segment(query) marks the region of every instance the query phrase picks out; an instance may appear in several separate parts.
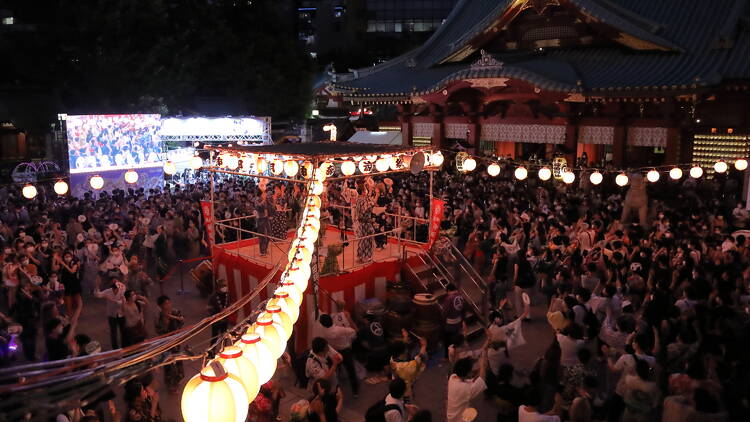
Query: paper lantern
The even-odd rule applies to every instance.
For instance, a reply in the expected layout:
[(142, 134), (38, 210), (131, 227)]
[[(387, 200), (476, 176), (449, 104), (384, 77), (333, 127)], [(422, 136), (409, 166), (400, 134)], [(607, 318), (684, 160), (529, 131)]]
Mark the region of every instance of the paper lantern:
[(691, 168), (689, 173), (691, 177), (696, 178), (700, 178), (703, 174), (703, 169), (699, 166), (696, 165)]
[(363, 159), (359, 162), (358, 167), (359, 167), (359, 171), (364, 174), (368, 174), (372, 172), (374, 165), (372, 161)]
[(308, 161), (305, 161), (301, 167), (300, 169), (301, 175), (302, 175), (304, 179), (310, 179), (313, 177), (314, 173), (314, 167), (312, 163)]
[(492, 163), (487, 167), (487, 171), (490, 176), (495, 177), (500, 174), (500, 166), (496, 163)]
[(573, 183), (575, 180), (575, 174), (571, 171), (566, 169), (562, 174), (562, 179), (564, 183), (569, 184)]
[(628, 184), (629, 179), (627, 175), (625, 173), (621, 173), (616, 176), (615, 181), (615, 182), (618, 186), (622, 187)]
[(131, 169), (125, 172), (124, 177), (125, 181), (129, 184), (134, 184), (138, 182), (139, 176), (137, 172)]
[(293, 302), (300, 304), (303, 302), (303, 296), (304, 292), (300, 291), (291, 280), (282, 278), (281, 282), (279, 284), (280, 286), (277, 291), (281, 289), (285, 291), (289, 296)]
[(190, 162), (190, 165), (191, 169), (196, 170), (200, 170), (203, 166), (203, 161), (201, 157), (197, 155), (195, 155), (191, 158)]
[(325, 181), (327, 178), (327, 172), (326, 167), (322, 166), (314, 170), (314, 180), (321, 183)]
[(228, 346), (223, 349), (215, 360), (223, 365), (226, 372), (237, 377), (243, 384), (248, 397), (248, 401), (252, 402), (258, 394), (260, 386), (259, 379), (254, 363), (245, 357), (241, 348), (237, 346)]
[(199, 148), (200, 147), (200, 143), (199, 141), (195, 141), (193, 144), (195, 148)]
[(723, 173), (727, 171), (728, 170), (728, 166), (726, 162), (722, 160), (720, 160), (716, 162), (714, 166), (714, 170), (718, 173)]
[(271, 306), (279, 306), (291, 319), (293, 324), (297, 321), (299, 316), (299, 303), (295, 303), (287, 291), (283, 288), (278, 288), (274, 293), (273, 298), (269, 300), (268, 305)]
[(278, 359), (284, 352), (286, 345), (286, 333), (281, 325), (275, 323), (270, 316), (261, 317), (259, 316), (255, 323), (248, 328), (248, 333), (256, 333), (260, 335), (262, 343), (266, 345), (271, 353), (271, 355), (274, 359)]
[(166, 161), (163, 167), (163, 170), (165, 174), (170, 175), (174, 175), (177, 171), (175, 163), (170, 160)]
[(389, 168), (389, 160), (385, 158), (379, 158), (375, 163), (375, 167), (378, 172), (384, 172), (388, 170)]
[(289, 160), (284, 163), (284, 171), (288, 177), (295, 177), (299, 171), (299, 165), (297, 161), (291, 160)]
[(335, 175), (335, 167), (334, 165), (331, 161), (327, 161), (320, 165), (325, 171), (326, 178), (329, 178)]
[(226, 166), (229, 170), (236, 170), (239, 166), (239, 158), (237, 155), (231, 154), (229, 155), (228, 155), (225, 162)]
[(22, 189), (22, 194), (25, 198), (30, 199), (34, 199), (37, 195), (37, 190), (35, 186), (31, 184), (26, 184)]
[(310, 191), (312, 194), (317, 196), (322, 195), (325, 189), (325, 187), (322, 181), (317, 181), (317, 180), (313, 182), (312, 182), (311, 186)]
[(302, 292), (306, 290), (309, 283), (309, 279), (311, 275), (311, 270), (309, 264), (305, 265), (296, 266), (289, 269), (288, 273), (287, 280), (291, 280), (298, 289)]
[(603, 175), (598, 171), (594, 171), (590, 176), (590, 182), (594, 185), (600, 185), (603, 180)]
[(548, 167), (544, 166), (546, 167), (541, 168), (538, 173), (539, 178), (543, 181), (546, 181), (550, 179), (552, 175), (552, 171)]
[(527, 178), (528, 174), (528, 172), (526, 168), (522, 166), (519, 166), (514, 172), (514, 176), (519, 180), (521, 181)]
[(737, 159), (734, 164), (736, 169), (739, 171), (742, 171), (748, 168), (748, 163), (746, 159), (742, 158), (738, 159)]
[(271, 162), (271, 171), (273, 175), (277, 176), (281, 175), (284, 171), (284, 163), (281, 159), (276, 159)]
[(670, 178), (675, 179), (673, 180), (678, 180), (682, 177), (683, 173), (681, 169), (679, 167), (675, 167), (671, 169), (669, 173)]
[(213, 361), (187, 382), (183, 390), (181, 401), (182, 414), (185, 422), (244, 422), (247, 416), (249, 403), (247, 394), (241, 381), (233, 375), (228, 374), (218, 362)]
[(285, 336), (285, 341), (290, 338), (293, 330), (293, 325), (294, 323), (288, 314), (283, 311), (280, 306), (267, 304), (265, 312), (261, 313), (261, 316), (269, 315), (274, 322), (282, 326), (284, 330)]
[(63, 195), (67, 193), (69, 188), (68, 183), (62, 180), (58, 180), (54, 185), (54, 191), (59, 195)]
[(442, 165), (444, 161), (444, 157), (441, 151), (437, 151), (439, 152), (433, 153), (430, 157), (430, 165), (432, 165), (438, 167)]
[(350, 176), (354, 174), (356, 170), (356, 166), (354, 162), (352, 161), (346, 161), (341, 164), (341, 171), (344, 176)]
[(244, 357), (251, 361), (255, 367), (258, 379), (259, 385), (263, 385), (271, 379), (277, 368), (277, 360), (273, 357), (271, 352), (263, 342), (261, 336), (256, 333), (245, 333), (236, 344), (242, 351)]
[(101, 176), (97, 175), (94, 176), (90, 178), (90, 185), (93, 189), (98, 190), (103, 188), (104, 184), (104, 180)]
[(315, 208), (307, 208), (306, 210), (307, 214), (306, 214), (305, 218), (314, 218), (319, 220), (320, 218), (320, 210)]
[(464, 160), (463, 165), (463, 169), (468, 172), (473, 171), (476, 167), (477, 164), (475, 159), (470, 157)]
[(317, 195), (309, 195), (307, 201), (307, 205), (312, 208), (319, 209), (321, 208), (321, 200), (319, 196)]
[(648, 172), (647, 173), (646, 177), (648, 181), (653, 183), (657, 182), (660, 178), (660, 176), (659, 172), (654, 169), (653, 169)]
[(389, 165), (391, 170), (397, 170), (402, 167), (403, 163), (403, 159), (399, 155), (395, 155), (390, 157)]
[(256, 171), (258, 174), (262, 174), (266, 172), (268, 168), (268, 163), (266, 159), (262, 157), (258, 157), (256, 161)]

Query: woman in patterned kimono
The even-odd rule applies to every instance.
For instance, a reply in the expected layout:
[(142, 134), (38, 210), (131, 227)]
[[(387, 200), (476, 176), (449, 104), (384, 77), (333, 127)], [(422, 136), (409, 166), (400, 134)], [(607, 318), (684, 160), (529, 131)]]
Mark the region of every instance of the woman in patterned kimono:
[[(374, 229), (372, 221), (372, 208), (377, 203), (378, 193), (376, 188), (372, 194), (366, 182), (360, 186), (360, 194), (356, 200), (355, 205), (355, 235), (360, 238), (374, 234)], [(368, 262), (372, 259), (374, 239), (372, 236), (367, 238), (358, 240), (357, 247), (357, 260), (361, 263)]]
[(277, 185), (274, 189), (274, 193), (272, 198), (273, 208), (272, 215), (270, 212), (271, 232), (271, 236), (278, 239), (287, 239), (288, 224), (286, 212), (286, 200), (285, 200), (281, 185)]

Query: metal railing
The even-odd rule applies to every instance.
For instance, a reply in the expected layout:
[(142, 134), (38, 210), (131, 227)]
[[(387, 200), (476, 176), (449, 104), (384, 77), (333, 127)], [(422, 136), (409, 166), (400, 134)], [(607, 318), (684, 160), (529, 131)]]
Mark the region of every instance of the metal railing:
[[(485, 324), (488, 319), (490, 295), (489, 288), (482, 277), (457, 248), (451, 242), (450, 246), (445, 249), (443, 254), (437, 253), (430, 251), (428, 254), (434, 262), (438, 264), (445, 272), (451, 275), (454, 283), (466, 298), (470, 298), (479, 312), (477, 315)], [(444, 256), (448, 253), (448, 259)]]

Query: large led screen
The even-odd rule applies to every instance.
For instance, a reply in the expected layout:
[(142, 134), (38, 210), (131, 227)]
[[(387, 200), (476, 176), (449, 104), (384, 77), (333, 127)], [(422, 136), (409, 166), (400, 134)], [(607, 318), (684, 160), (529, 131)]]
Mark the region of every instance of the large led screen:
[(70, 167), (70, 173), (80, 173), (162, 166), (163, 162), (160, 136), (161, 116), (157, 114), (134, 114), (130, 115), (87, 115), (67, 116), (66, 120)]
[(246, 117), (234, 118), (230, 117), (222, 118), (208, 118), (199, 117), (195, 118), (163, 118), (160, 134), (164, 140), (175, 139), (190, 139), (211, 141), (212, 140), (225, 141), (230, 140), (253, 140), (262, 141), (266, 132), (266, 124), (262, 119)]

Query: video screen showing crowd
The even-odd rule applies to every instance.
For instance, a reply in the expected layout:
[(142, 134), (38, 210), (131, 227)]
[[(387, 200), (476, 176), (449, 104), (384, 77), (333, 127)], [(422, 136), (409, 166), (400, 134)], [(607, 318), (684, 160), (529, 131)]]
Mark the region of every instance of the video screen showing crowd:
[(154, 114), (136, 114), (132, 115), (90, 115), (68, 116), (66, 121), (71, 172), (85, 172), (99, 170), (117, 169), (125, 167), (145, 167), (151, 164), (160, 166), (161, 142), (159, 136), (161, 116)]

